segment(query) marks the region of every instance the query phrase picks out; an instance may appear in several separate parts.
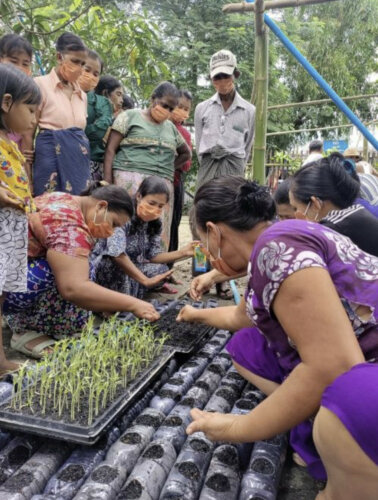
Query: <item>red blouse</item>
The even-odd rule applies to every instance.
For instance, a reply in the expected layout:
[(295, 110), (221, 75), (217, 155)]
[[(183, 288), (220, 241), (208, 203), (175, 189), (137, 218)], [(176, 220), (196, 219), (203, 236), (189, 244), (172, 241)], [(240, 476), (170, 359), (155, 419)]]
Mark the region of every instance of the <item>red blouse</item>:
[(52, 193), (46, 193), (34, 199), (37, 209), (36, 213), (28, 215), (29, 229), (29, 244), (28, 253), (29, 257), (41, 257), (46, 256), (47, 250), (53, 250), (74, 257), (88, 257), (94, 244), (94, 241), (90, 234), (80, 207), (79, 200), (74, 196), (67, 193), (54, 192)]

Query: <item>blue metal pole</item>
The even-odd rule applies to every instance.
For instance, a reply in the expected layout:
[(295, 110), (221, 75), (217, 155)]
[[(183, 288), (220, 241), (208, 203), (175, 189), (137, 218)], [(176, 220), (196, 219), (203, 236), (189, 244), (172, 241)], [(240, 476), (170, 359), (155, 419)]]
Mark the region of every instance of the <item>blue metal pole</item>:
[(239, 305), (240, 303), (240, 295), (237, 288), (236, 284), (234, 280), (231, 280), (229, 281), (231, 289), (233, 294), (234, 300), (236, 305)]
[[(320, 86), (332, 100), (336, 105), (358, 129), (361, 133), (372, 145), (378, 151), (378, 141), (353, 112), (330, 86), (318, 72), (309, 62), (277, 25), (267, 14), (264, 14), (264, 21), (288, 50), (306, 70), (310, 75)], [(254, 0), (245, 0), (249, 3), (254, 3)]]

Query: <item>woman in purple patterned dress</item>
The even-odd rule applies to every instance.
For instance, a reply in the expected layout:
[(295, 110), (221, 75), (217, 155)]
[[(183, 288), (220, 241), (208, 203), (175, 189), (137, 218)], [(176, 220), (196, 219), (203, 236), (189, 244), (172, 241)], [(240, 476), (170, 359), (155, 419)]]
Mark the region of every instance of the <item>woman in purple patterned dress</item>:
[[(266, 189), (244, 179), (235, 177), (231, 179), (219, 178), (205, 185), (197, 192), (195, 200), (197, 228), (213, 259), (213, 267), (227, 275), (235, 275), (249, 269), (249, 281), (244, 301), (231, 312), (229, 308), (218, 308), (214, 310), (194, 310), (186, 305), (177, 319), (203, 322), (234, 331), (246, 327), (254, 333), (247, 343), (239, 333), (228, 348), (234, 358), (247, 360), (248, 369), (237, 361), (236, 365), (244, 377), (270, 396), (246, 416), (210, 414), (192, 409), (193, 422), (188, 428), (188, 434), (202, 429), (213, 440), (254, 441), (268, 438), (292, 428), (291, 442), (309, 465), (310, 472), (319, 477), (325, 476), (322, 464), (305, 444), (315, 414), (314, 435), (316, 445), (328, 474), (327, 498), (355, 499), (350, 492), (361, 491), (364, 499), (374, 500), (378, 484), (378, 431), (375, 423), (378, 419), (378, 299), (378, 259), (362, 251), (347, 238), (319, 224), (300, 220), (292, 220), (271, 224), (275, 211), (274, 204)], [(323, 438), (332, 429), (332, 434), (341, 438), (339, 442)], [(361, 391), (364, 379), (369, 390)], [(353, 460), (343, 460), (353, 454)]]

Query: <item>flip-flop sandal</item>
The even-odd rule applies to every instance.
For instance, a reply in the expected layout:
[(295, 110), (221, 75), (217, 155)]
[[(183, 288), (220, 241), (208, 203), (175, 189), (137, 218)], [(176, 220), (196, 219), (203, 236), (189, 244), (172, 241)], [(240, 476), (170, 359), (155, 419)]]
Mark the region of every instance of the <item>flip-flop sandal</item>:
[(180, 285), (184, 284), (182, 283), (184, 282), (180, 280), (175, 277), (176, 276), (171, 275), (167, 280), (169, 282), (173, 284)]
[(43, 351), (49, 347), (55, 346), (56, 341), (53, 338), (43, 341), (32, 348), (33, 349), (26, 348), (27, 343), (38, 338), (42, 338), (44, 335), (38, 332), (34, 331), (28, 331), (27, 333), (23, 334), (20, 338), (16, 340), (12, 338), (11, 341), (11, 348), (29, 357), (36, 359), (40, 359), (47, 355)]

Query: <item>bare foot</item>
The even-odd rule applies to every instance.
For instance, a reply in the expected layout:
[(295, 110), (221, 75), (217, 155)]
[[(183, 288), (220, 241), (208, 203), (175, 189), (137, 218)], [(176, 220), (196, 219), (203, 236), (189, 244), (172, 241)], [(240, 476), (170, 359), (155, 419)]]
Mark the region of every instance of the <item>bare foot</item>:
[(5, 359), (0, 360), (0, 377), (5, 375), (11, 372), (17, 371), (22, 365), (24, 363), (18, 363), (8, 360), (4, 358)]

